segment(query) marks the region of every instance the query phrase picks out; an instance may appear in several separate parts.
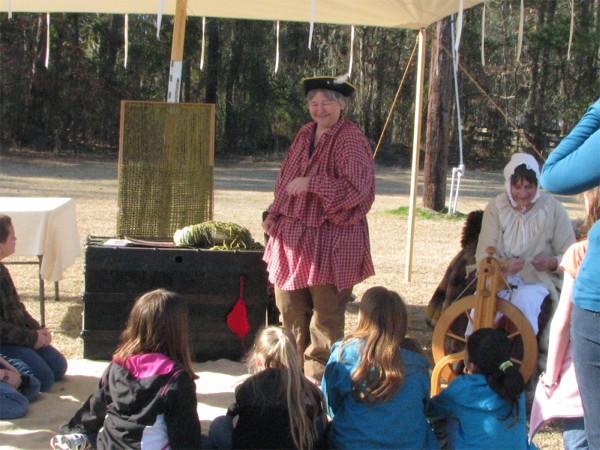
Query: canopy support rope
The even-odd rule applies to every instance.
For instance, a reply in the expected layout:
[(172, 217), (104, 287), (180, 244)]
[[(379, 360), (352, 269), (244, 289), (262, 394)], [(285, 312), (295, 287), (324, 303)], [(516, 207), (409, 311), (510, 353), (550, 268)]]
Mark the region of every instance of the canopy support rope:
[(462, 136), (461, 113), (458, 86), (458, 79), (457, 75), (458, 69), (458, 65), (457, 50), (455, 45), (454, 24), (454, 15), (450, 15), (451, 25), (452, 56), (453, 68), (454, 90), (455, 96), (457, 124), (459, 151), (459, 166), (452, 168), (452, 176), (448, 207), (448, 215), (454, 216), (456, 213), (461, 181), (465, 171), (465, 166), (463, 160), (463, 147)]
[(375, 159), (380, 147), (386, 130), (389, 123), (400, 93), (402, 87), (408, 72), (408, 70), (413, 60), (414, 55), (418, 46), (418, 34), (413, 49), (407, 65), (394, 98), (393, 102), (391, 106), (383, 128), (378, 141), (377, 145), (373, 154), (373, 159)]

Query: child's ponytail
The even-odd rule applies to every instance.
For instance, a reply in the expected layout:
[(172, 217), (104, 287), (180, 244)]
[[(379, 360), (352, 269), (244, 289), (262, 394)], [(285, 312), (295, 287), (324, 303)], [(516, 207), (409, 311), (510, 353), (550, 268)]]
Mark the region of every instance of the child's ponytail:
[(522, 375), (510, 359), (512, 346), (504, 329), (481, 328), (469, 336), (467, 343), (468, 360), (475, 365), (478, 373), (485, 375), (489, 385), (499, 396), (509, 402), (508, 412), (504, 419), (513, 416), (515, 424), (518, 419), (519, 409), (519, 399), (524, 389), (524, 380)]

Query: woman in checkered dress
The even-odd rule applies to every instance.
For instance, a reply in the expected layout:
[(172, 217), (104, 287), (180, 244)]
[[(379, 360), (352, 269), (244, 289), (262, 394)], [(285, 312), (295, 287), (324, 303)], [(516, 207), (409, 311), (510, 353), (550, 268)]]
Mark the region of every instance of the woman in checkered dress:
[(356, 125), (342, 115), (347, 99), (354, 92), (354, 87), (344, 79), (332, 77), (304, 78), (303, 84), (312, 121), (301, 128), (288, 151), (276, 182), (273, 202), (270, 206), (263, 227), (269, 238), (264, 255), (270, 280), (275, 286), (276, 303), (282, 316), (283, 326), (293, 331), (300, 354), (304, 359), (304, 374), (320, 384), (332, 344), (343, 337), (345, 305), (351, 300), (353, 286), (374, 274), (366, 215), (374, 201), (375, 191), (374, 165), (370, 146), (366, 138)]

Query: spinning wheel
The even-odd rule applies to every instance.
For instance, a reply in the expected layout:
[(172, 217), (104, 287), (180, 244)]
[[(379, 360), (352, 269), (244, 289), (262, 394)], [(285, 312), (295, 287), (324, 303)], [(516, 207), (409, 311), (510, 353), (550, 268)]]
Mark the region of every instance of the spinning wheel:
[[(471, 324), (473, 331), (483, 327), (503, 328), (507, 331), (508, 337), (513, 345), (511, 357), (512, 362), (518, 366), (526, 382), (531, 376), (535, 368), (537, 359), (537, 343), (536, 336), (529, 322), (519, 309), (510, 303), (497, 297), (496, 292), (503, 287), (502, 273), (499, 261), (492, 256), (496, 251), (491, 247), (487, 249), (488, 256), (480, 263), (479, 268), (476, 295), (465, 297), (455, 302), (443, 312), (434, 330), (432, 338), (432, 351), (434, 360), (436, 364), (432, 373), (431, 396), (436, 395), (441, 389), (441, 381), (451, 382), (458, 374), (452, 366), (463, 359), (466, 342), (465, 332), (467, 324)], [(496, 319), (496, 312), (502, 313), (502, 318)]]

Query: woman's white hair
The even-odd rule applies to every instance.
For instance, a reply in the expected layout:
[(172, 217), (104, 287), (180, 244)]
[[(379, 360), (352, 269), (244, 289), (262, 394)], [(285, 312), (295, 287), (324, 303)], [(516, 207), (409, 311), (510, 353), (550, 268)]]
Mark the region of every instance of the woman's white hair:
[(327, 99), (333, 101), (337, 101), (339, 105), (343, 108), (345, 108), (347, 102), (347, 98), (342, 94), (336, 91), (328, 89), (313, 89), (308, 92), (306, 96), (307, 100), (309, 101), (319, 92), (323, 93)]

